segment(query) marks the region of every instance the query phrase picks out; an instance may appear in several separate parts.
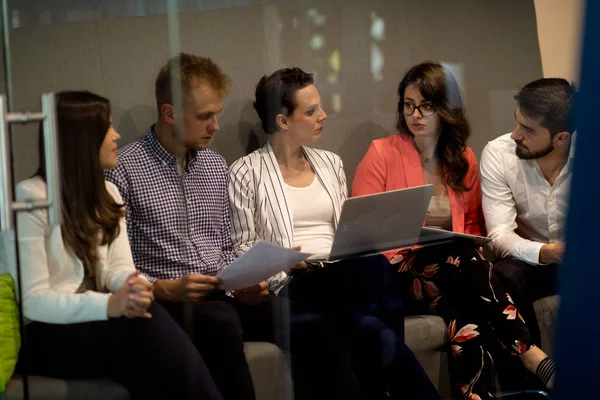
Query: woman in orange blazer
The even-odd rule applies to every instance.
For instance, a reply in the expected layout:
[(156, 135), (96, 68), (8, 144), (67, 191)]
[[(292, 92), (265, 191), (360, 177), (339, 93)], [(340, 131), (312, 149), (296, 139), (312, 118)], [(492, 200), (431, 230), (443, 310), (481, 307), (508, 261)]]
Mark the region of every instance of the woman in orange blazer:
[[(459, 88), (452, 74), (439, 64), (423, 63), (410, 69), (398, 87), (398, 134), (373, 141), (357, 169), (353, 185), (352, 195), (357, 196), (429, 184), (434, 184), (434, 192), (429, 206), (426, 226), (478, 235), (485, 235), (477, 161), (473, 152), (466, 144), (470, 131)], [(525, 367), (544, 381), (548, 362), (539, 363), (548, 357), (533, 344), (525, 322), (514, 305), (510, 296), (491, 272), (492, 264), (483, 258), (479, 249), (469, 242), (455, 242), (422, 248), (416, 246), (385, 254), (398, 271), (398, 286), (403, 296), (407, 314), (435, 314), (441, 316), (448, 326), (453, 356), (453, 374), (455, 387), (461, 397), (467, 399), (492, 399), (494, 384), (493, 362), (484, 343), (499, 341), (509, 354), (520, 357)]]
[[(352, 196), (356, 196), (412, 187), (432, 183), (430, 170), (437, 172), (439, 167), (435, 164), (435, 156), (428, 158), (423, 157), (417, 148), (413, 137), (409, 134), (395, 134), (385, 138), (374, 140), (357, 169), (353, 185)], [(462, 153), (461, 165), (449, 165), (445, 168), (456, 170), (461, 169), (467, 170), (461, 183), (472, 190), (461, 191), (459, 186), (448, 182), (443, 186), (438, 186), (448, 197), (451, 210), (452, 231), (457, 232), (485, 236), (485, 224), (482, 212), (480, 183), (478, 171), (478, 162), (471, 148), (465, 146)], [(429, 163), (424, 161), (430, 159)], [(424, 162), (426, 169), (422, 166)]]

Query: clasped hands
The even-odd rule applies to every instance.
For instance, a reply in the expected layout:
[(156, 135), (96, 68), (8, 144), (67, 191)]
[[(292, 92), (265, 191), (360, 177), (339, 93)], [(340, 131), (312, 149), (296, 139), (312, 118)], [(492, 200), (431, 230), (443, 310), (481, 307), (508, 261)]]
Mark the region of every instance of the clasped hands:
[(152, 290), (152, 284), (141, 276), (139, 271), (135, 271), (134, 273), (130, 274), (125, 282), (121, 286), (118, 291), (114, 293), (109, 297), (107, 309), (107, 316), (110, 318), (126, 317), (127, 318), (150, 318), (153, 316), (147, 311), (154, 298)]

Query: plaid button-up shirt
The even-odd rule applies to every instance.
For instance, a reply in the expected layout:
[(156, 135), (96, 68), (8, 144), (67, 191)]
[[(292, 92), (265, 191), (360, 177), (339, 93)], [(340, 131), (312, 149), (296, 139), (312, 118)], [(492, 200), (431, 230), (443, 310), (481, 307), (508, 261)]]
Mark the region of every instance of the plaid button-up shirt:
[(127, 212), (127, 230), (135, 264), (149, 280), (177, 278), (187, 274), (198, 273), (213, 276), (235, 259), (231, 241), (228, 190), (228, 170), (224, 159), (217, 153), (211, 150), (198, 151), (187, 164), (182, 179), (178, 171), (181, 166), (176, 157), (166, 151), (155, 138), (153, 126), (145, 136), (125, 146), (119, 153), (117, 168), (105, 171), (105, 178), (116, 185), (125, 203)]

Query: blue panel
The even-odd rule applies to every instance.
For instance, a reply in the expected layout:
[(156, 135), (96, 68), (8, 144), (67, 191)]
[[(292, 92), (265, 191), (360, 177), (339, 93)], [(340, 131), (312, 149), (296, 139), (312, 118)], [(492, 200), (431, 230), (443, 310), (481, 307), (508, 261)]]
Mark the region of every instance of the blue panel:
[(586, 4), (585, 23), (581, 70), (580, 93), (577, 103), (578, 133), (569, 212), (566, 230), (567, 247), (560, 278), (561, 305), (558, 316), (556, 354), (558, 366), (556, 388), (551, 398), (559, 400), (586, 399), (600, 399), (600, 286), (600, 200), (600, 175), (598, 159), (600, 152), (600, 123), (598, 119), (600, 102), (600, 1), (592, 0)]

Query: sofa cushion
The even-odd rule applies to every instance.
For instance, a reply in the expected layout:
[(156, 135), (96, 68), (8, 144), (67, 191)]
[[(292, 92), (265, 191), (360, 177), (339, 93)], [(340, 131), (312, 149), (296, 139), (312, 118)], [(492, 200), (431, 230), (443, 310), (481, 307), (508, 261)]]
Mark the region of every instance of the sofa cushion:
[[(245, 351), (256, 392), (256, 400), (283, 400), (292, 398), (292, 386), (289, 368), (282, 352), (274, 344), (259, 342), (246, 342)], [(30, 399), (42, 398), (48, 400), (85, 400), (89, 399), (128, 400), (129, 394), (125, 388), (112, 381), (101, 379), (79, 380), (64, 380), (35, 376), (31, 376), (29, 380)], [(16, 375), (8, 384), (6, 396), (6, 400), (23, 400), (23, 381)]]
[(540, 331), (541, 339), (541, 348), (550, 356), (552, 357), (554, 341), (554, 333), (556, 325), (556, 319), (560, 297), (558, 294), (540, 299), (534, 303), (534, 307)]
[(405, 342), (415, 355), (427, 373), (431, 381), (436, 387), (444, 399), (450, 399), (451, 390), (448, 367), (447, 350), (448, 337), (447, 328), (442, 318), (430, 315), (420, 315), (405, 318)]
[[(129, 400), (129, 393), (125, 388), (118, 384), (109, 380), (98, 379), (88, 380), (71, 380), (67, 381), (45, 377), (31, 376), (29, 379), (29, 394), (31, 399), (58, 400)], [(23, 400), (23, 381), (18, 377), (14, 377), (9, 383), (7, 387), (6, 400)]]
[(245, 349), (246, 357), (249, 365), (257, 400), (278, 400), (293, 399), (293, 394), (291, 374), (283, 352), (274, 344), (263, 342), (245, 342)]

